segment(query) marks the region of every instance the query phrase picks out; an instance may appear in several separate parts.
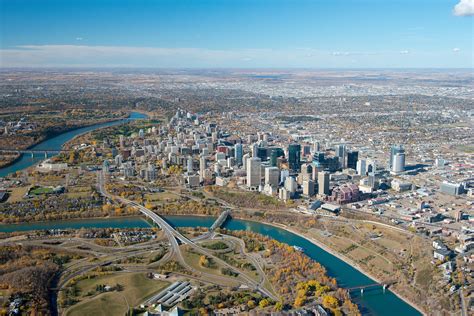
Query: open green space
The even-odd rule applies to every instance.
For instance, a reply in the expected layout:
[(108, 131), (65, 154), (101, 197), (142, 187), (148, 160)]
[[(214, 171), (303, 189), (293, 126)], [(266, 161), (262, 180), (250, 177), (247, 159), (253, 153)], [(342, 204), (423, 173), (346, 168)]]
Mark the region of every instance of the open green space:
[[(97, 276), (82, 280), (77, 282), (77, 287), (79, 291), (78, 297), (81, 301), (67, 311), (67, 315), (122, 315), (126, 313), (130, 307), (137, 306), (147, 298), (167, 287), (170, 283), (147, 278), (144, 273), (115, 273), (110, 275)], [(115, 286), (118, 284), (124, 289), (120, 291), (105, 292), (101, 294), (97, 293), (97, 286), (106, 285)]]

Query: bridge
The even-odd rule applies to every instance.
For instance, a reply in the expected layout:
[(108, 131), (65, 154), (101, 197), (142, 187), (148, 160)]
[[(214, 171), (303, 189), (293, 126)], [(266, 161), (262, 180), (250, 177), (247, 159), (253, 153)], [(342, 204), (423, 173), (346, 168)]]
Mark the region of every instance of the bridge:
[(225, 211), (220, 214), (220, 215), (210, 228), (211, 233), (212, 232), (216, 229), (221, 227), (230, 215), (231, 211), (230, 209), (226, 209)]
[(58, 154), (62, 152), (70, 152), (66, 150), (48, 149), (0, 149), (0, 154), (8, 154), (6, 153), (15, 154), (27, 154), (32, 156), (30, 157), (34, 157), (35, 154), (39, 154), (44, 155), (45, 158), (48, 158), (48, 155), (54, 155)]
[[(218, 263), (227, 268), (237, 273), (240, 278), (242, 278), (246, 285), (253, 289), (270, 298), (277, 301), (279, 298), (248, 276), (242, 271), (216, 256), (207, 249), (200, 246), (173, 228), (166, 220), (156, 213), (148, 209), (136, 202), (117, 196), (112, 195), (107, 192), (105, 188), (105, 178), (103, 172), (98, 171), (98, 188), (101, 194), (109, 199), (118, 201), (126, 205), (132, 206), (136, 208), (144, 215), (160, 227), (168, 238), (170, 243), (170, 251), (177, 255), (178, 261), (186, 268), (192, 272), (215, 279), (217, 277), (194, 269), (185, 261), (178, 243), (178, 241), (211, 258)], [(222, 278), (223, 281), (228, 279)]]
[(360, 290), (361, 294), (363, 294), (364, 290), (370, 288), (382, 287), (383, 291), (385, 292), (386, 289), (397, 282), (393, 281), (392, 282), (380, 283), (375, 283), (364, 285), (351, 287), (345, 289), (349, 291), (350, 292), (356, 290)]

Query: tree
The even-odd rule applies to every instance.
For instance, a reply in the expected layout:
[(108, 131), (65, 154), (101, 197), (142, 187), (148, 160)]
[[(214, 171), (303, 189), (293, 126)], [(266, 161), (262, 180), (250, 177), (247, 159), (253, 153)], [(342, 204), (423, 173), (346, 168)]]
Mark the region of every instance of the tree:
[(334, 309), (338, 307), (338, 300), (334, 297), (330, 295), (325, 295), (323, 298), (323, 305), (325, 308)]
[(259, 303), (259, 307), (262, 308), (264, 308), (268, 306), (269, 304), (270, 306), (270, 302), (266, 299), (262, 299)]
[(306, 296), (299, 296), (295, 299), (294, 303), (294, 307), (299, 308), (297, 307), (302, 307), (305, 303), (306, 299)]
[(202, 267), (209, 267), (210, 263), (208, 259), (205, 255), (201, 255), (203, 256), (200, 256), (199, 263)]
[(274, 310), (278, 312), (278, 311), (282, 311), (283, 309), (283, 303), (280, 301), (276, 303), (274, 307)]
[(249, 300), (247, 303), (248, 308), (252, 309), (256, 307), (256, 304), (254, 300)]

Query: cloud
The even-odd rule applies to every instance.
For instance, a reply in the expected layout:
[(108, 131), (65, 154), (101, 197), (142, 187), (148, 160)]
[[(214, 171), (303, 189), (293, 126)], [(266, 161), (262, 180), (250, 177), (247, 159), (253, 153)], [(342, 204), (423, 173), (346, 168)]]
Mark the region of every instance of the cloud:
[(343, 51), (321, 50), (312, 48), (262, 49), (249, 48), (243, 49), (172, 48), (162, 47), (102, 46), (78, 45), (76, 45), (28, 45), (0, 48), (0, 68), (11, 68), (15, 67), (24, 68), (72, 67), (81, 68), (123, 67), (152, 68), (226, 68), (230, 67), (275, 68), (283, 67), (318, 68), (333, 68), (358, 67), (378, 68), (391, 67), (401, 68), (406, 67), (472, 67), (472, 62), (468, 55), (458, 54), (455, 59), (451, 50), (445, 50), (441, 52), (427, 52), (419, 51), (408, 58), (403, 58), (402, 51), (389, 50), (385, 51)]
[(461, 51), (461, 49), (459, 48), (453, 48), (453, 50), (452, 51), (456, 53)]
[(407, 50), (404, 50), (400, 51), (400, 54), (405, 55), (411, 53)]
[(78, 41), (82, 41), (84, 39), (81, 37), (76, 37), (77, 42)]
[(459, 16), (474, 16), (474, 0), (459, 0), (461, 1), (457, 4), (455, 6), (453, 11), (454, 15)]
[[(228, 50), (197, 48), (174, 48), (152, 47), (112, 46), (64, 45), (23, 45), (10, 48), (0, 48), (0, 67), (61, 67), (65, 66), (86, 67), (182, 67), (226, 67), (230, 65), (254, 64), (259, 65), (278, 65), (283, 60), (292, 65), (300, 66), (301, 60), (308, 52), (295, 49), (280, 50), (264, 49), (232, 49)], [(322, 52), (315, 50), (309, 52), (317, 56), (323, 56)]]

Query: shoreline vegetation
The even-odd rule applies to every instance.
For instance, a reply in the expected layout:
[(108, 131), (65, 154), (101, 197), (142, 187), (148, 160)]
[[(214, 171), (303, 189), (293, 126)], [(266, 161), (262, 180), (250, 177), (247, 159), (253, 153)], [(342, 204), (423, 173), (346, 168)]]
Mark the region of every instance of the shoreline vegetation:
[[(132, 111), (128, 112), (122, 116), (117, 118), (95, 121), (97, 122), (88, 123), (65, 129), (66, 130), (57, 131), (50, 133), (45, 136), (40, 138), (35, 142), (25, 148), (21, 148), (18, 150), (29, 150), (43, 142), (47, 141), (62, 134), (74, 131), (83, 128), (89, 127), (95, 125), (103, 124), (113, 122), (124, 120), (130, 117), (130, 112), (135, 112), (147, 115), (149, 116), (149, 114), (143, 111), (135, 110), (137, 111)], [(15, 158), (4, 162), (0, 164), (0, 169), (9, 167), (17, 162), (22, 158), (22, 154), (14, 154)], [(86, 133), (91, 132), (89, 131), (82, 133), (75, 136), (70, 140), (62, 144), (61, 148), (67, 147), (69, 143), (78, 137)]]
[[(74, 127), (67, 128), (63, 130), (51, 132), (45, 134), (40, 137), (33, 143), (29, 145), (24, 148), (19, 148), (19, 150), (26, 150), (31, 149), (36, 146), (42, 143), (62, 134), (74, 131), (83, 128), (95, 125), (118, 121), (126, 119), (130, 116), (130, 112), (126, 112), (128, 113), (119, 117), (91, 122), (74, 126)], [(17, 162), (22, 158), (22, 154), (16, 154), (10, 156), (15, 156), (15, 158), (10, 160), (6, 160), (5, 162), (0, 162), (0, 169), (9, 167)], [(61, 146), (63, 147), (69, 142), (66, 142)], [(74, 136), (76, 137), (80, 135)]]
[[(346, 263), (361, 273), (378, 283), (382, 283), (379, 279), (364, 269), (354, 261), (317, 240), (298, 231), (286, 225), (279, 223), (272, 223), (265, 221), (257, 221), (254, 219), (249, 219), (244, 216), (240, 216), (233, 216), (233, 218), (267, 225), (285, 230), (307, 240), (308, 241), (342, 261)], [(137, 215), (126, 215), (122, 216), (91, 217), (87, 218), (76, 218), (61, 220), (57, 221), (78, 221), (76, 222), (117, 218), (115, 219), (140, 218), (146, 220), (143, 216)], [(399, 298), (425, 316), (427, 315), (420, 306), (403, 296), (396, 290), (392, 288), (387, 289), (395, 294)], [(212, 217), (218, 217), (216, 216), (201, 214), (165, 214), (164, 217), (169, 216), (179, 216)], [(32, 222), (22, 222), (11, 224), (0, 223), (0, 227), (7, 225), (17, 225), (37, 223), (47, 223), (52, 221), (36, 221)], [(25, 233), (28, 231), (23, 231), (20, 233)]]

